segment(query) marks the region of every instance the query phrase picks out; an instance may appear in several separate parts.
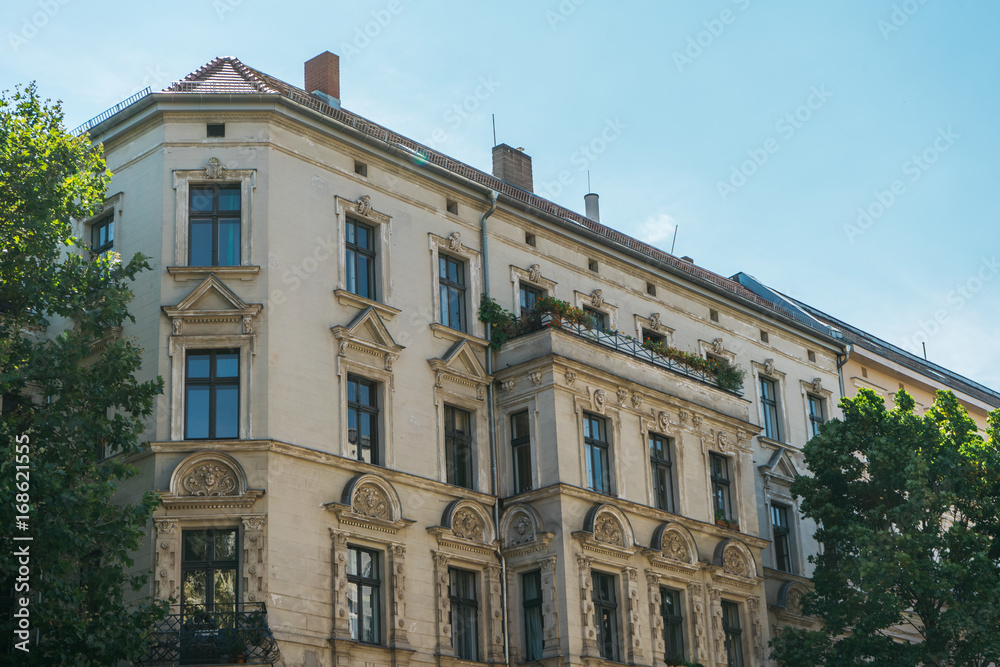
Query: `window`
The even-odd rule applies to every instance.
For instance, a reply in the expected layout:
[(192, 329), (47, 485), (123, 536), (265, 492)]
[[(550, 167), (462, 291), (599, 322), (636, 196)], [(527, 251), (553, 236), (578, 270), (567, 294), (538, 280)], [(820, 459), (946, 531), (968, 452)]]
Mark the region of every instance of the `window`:
[(472, 452), (472, 437), (471, 433), (472, 419), (469, 412), (447, 405), (444, 408), (445, 430), (445, 449), (447, 482), (464, 488), (473, 489)]
[(588, 260), (588, 269), (593, 272), (597, 272), (599, 268), (597, 260), (589, 259)]
[(593, 571), (592, 575), (593, 591), (593, 601), (595, 609), (595, 621), (597, 626), (598, 646), (601, 657), (607, 660), (620, 662), (618, 635), (618, 608), (614, 576)]
[(781, 441), (781, 434), (775, 381), (761, 376), (760, 381), (760, 389), (764, 426), (764, 434), (768, 439)]
[(660, 588), (661, 603), (660, 612), (663, 623), (663, 633), (665, 649), (665, 659), (684, 660), (683, 619), (680, 594), (678, 591), (666, 588)]
[(379, 418), (378, 397), (378, 385), (374, 382), (349, 373), (347, 381), (348, 435), (348, 455), (360, 461), (380, 465), (379, 457), (378, 422)]
[(528, 245), (533, 247), (536, 246), (536, 239), (535, 235), (529, 232), (525, 232), (525, 243)]
[(713, 499), (713, 508), (716, 518), (721, 518), (730, 521), (733, 517), (730, 493), (729, 459), (722, 455), (710, 453), (710, 471)]
[(735, 603), (722, 600), (723, 620), (723, 626), (728, 663), (729, 667), (744, 667), (742, 638), (742, 632), (740, 623), (739, 606)]
[(763, 343), (769, 343), (769, 337), (768, 333), (762, 330), (760, 332), (760, 338)]
[(222, 186), (199, 185), (190, 188), (190, 210), (189, 215), (190, 225), (189, 264), (193, 266), (236, 266), (240, 264), (240, 247), (241, 243), (240, 224), (240, 185)]
[(525, 639), (524, 644), (524, 661), (533, 661), (541, 659), (544, 642), (543, 637), (542, 596), (540, 570), (522, 574), (522, 591)]
[(521, 282), (519, 290), (520, 312), (523, 313), (534, 309), (537, 301), (544, 297), (544, 292), (541, 290)]
[(185, 439), (219, 439), (239, 437), (239, 350), (221, 349), (220, 350), (190, 351), (186, 354), (185, 397)]
[(719, 315), (718, 311), (714, 309), (710, 309), (709, 313), (710, 315), (710, 320), (714, 322), (719, 322)]
[(440, 320), (442, 325), (461, 331), (467, 331), (465, 294), (466, 290), (465, 265), (462, 261), (446, 255), (438, 255), (439, 273)]
[(642, 339), (644, 344), (661, 344), (666, 345), (667, 341), (667, 337), (663, 334), (660, 334), (647, 329), (642, 329)]
[(815, 352), (811, 350), (810, 349), (807, 353), (808, 361), (815, 363), (817, 361), (817, 357)]
[(472, 661), (478, 661), (478, 631), (479, 611), (475, 572), (449, 568), (450, 590), (450, 623), (452, 627), (452, 644), (457, 658)]
[(354, 165), (354, 172), (358, 175), (365, 177), (367, 177), (367, 171), (368, 167), (367, 164), (357, 160), (355, 160)]
[(511, 442), (514, 479), (514, 493), (518, 494), (532, 489), (530, 449), (529, 415), (527, 410), (511, 416)]
[(224, 619), (227, 612), (234, 613), (238, 599), (238, 532), (236, 528), (208, 530), (182, 530), (182, 606), (184, 613), (198, 613), (221, 614)]
[(112, 215), (100, 219), (93, 223), (90, 228), (91, 234), (91, 251), (96, 254), (102, 253), (112, 249), (114, 244), (114, 216)]
[(792, 568), (790, 532), (788, 513), (788, 508), (780, 505), (771, 504), (771, 516), (773, 536), (773, 543), (776, 569), (791, 573)]
[(650, 282), (646, 282), (646, 291), (648, 295), (655, 296), (656, 294), (656, 285)]
[(600, 330), (608, 330), (608, 317), (607, 313), (588, 307), (584, 307), (583, 310), (592, 318), (594, 323), (593, 328)]
[(348, 546), (347, 578), (348, 584), (348, 610), (351, 638), (357, 641), (376, 644), (381, 642), (381, 610), (380, 595), (381, 579), (378, 552), (352, 546)]
[(457, 201), (448, 199), (446, 202), (446, 208), (447, 212), (454, 215), (458, 215), (458, 205)]
[(206, 125), (207, 137), (225, 137), (225, 123), (210, 123)]
[(345, 241), (347, 290), (362, 297), (375, 300), (376, 294), (375, 262), (376, 258), (374, 228), (349, 217), (346, 220), (346, 237)]
[(659, 434), (651, 433), (649, 439), (650, 456), (652, 473), (652, 485), (656, 508), (674, 513), (674, 486), (672, 474), (672, 465), (669, 439)]
[(824, 400), (821, 397), (810, 394), (807, 395), (809, 412), (810, 428), (811, 437), (818, 435), (819, 427), (826, 421)]
[(609, 462), (609, 445), (606, 433), (606, 422), (604, 418), (594, 415), (584, 414), (584, 435), (587, 478), (588, 488), (599, 493), (606, 494), (611, 494)]

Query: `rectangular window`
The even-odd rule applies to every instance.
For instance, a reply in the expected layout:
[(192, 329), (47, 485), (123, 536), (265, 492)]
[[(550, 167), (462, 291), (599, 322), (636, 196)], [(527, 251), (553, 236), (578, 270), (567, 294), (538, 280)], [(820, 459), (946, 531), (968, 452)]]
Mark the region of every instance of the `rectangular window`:
[(478, 661), (478, 636), (479, 608), (475, 573), (457, 569), (449, 568), (450, 590), (450, 623), (452, 627), (452, 644), (457, 658), (472, 661)]
[(521, 493), (530, 490), (532, 486), (530, 447), (529, 416), (528, 411), (524, 411), (511, 416), (511, 434), (512, 464), (514, 476), (514, 490), (515, 494)]
[(348, 439), (348, 455), (355, 459), (376, 465), (380, 464), (379, 455), (378, 426), (379, 418), (378, 395), (378, 385), (374, 382), (349, 373), (347, 381)]
[(520, 312), (523, 313), (533, 310), (535, 308), (536, 302), (544, 296), (544, 291), (531, 286), (521, 283), (519, 292)]
[(652, 475), (652, 486), (654, 494), (655, 506), (659, 509), (675, 513), (674, 498), (674, 487), (671, 454), (671, 444), (668, 438), (659, 434), (651, 433), (649, 439), (650, 456)]
[(731, 504), (730, 491), (729, 459), (724, 456), (712, 453), (710, 457), (710, 471), (713, 497), (713, 507), (716, 518), (727, 520), (733, 520), (733, 516)]
[(376, 299), (376, 289), (375, 266), (376, 259), (375, 242), (375, 232), (374, 228), (351, 218), (346, 218), (345, 244), (346, 256), (346, 282), (347, 290), (355, 294), (372, 300)]
[(588, 488), (602, 494), (611, 494), (609, 462), (609, 445), (606, 432), (606, 419), (595, 415), (584, 414), (584, 434), (587, 478)]
[(666, 345), (667, 339), (665, 335), (657, 333), (647, 329), (642, 329), (642, 335), (643, 343), (659, 344)]
[(776, 569), (787, 572), (792, 572), (790, 530), (788, 514), (788, 507), (772, 504), (771, 512), (774, 552)]
[(380, 596), (381, 578), (378, 552), (352, 546), (348, 546), (347, 578), (348, 584), (348, 616), (351, 638), (360, 642), (378, 644), (381, 640), (381, 609)]
[(460, 331), (467, 331), (467, 325), (465, 295), (466, 291), (465, 265), (462, 261), (446, 255), (440, 255), (438, 259), (439, 267), (439, 284), (440, 314), (441, 324)]
[(543, 637), (542, 596), (540, 570), (522, 574), (522, 591), (525, 639), (524, 646), (524, 657), (525, 661), (541, 660), (544, 643)]
[(241, 244), (240, 222), (241, 214), (241, 189), (239, 185), (220, 186), (212, 185), (192, 185), (190, 189), (189, 220), (189, 266), (238, 266), (241, 262), (240, 252)]
[(620, 661), (618, 606), (616, 591), (616, 581), (614, 576), (593, 571), (592, 575), (593, 591), (593, 599), (598, 636), (598, 647), (602, 658), (616, 662)]
[(676, 590), (660, 588), (661, 606), (660, 612), (663, 622), (663, 633), (665, 648), (665, 660), (684, 660), (683, 621), (680, 593)]
[(238, 350), (220, 349), (221, 350), (189, 351), (186, 356), (185, 394), (185, 439), (223, 439), (239, 437), (239, 379), (240, 354)]
[(765, 436), (770, 439), (780, 441), (781, 435), (777, 397), (775, 381), (768, 378), (760, 377), (760, 385), (761, 401), (762, 405)]
[(472, 417), (469, 412), (446, 405), (444, 409), (445, 429), (445, 452), (448, 483), (470, 489), (473, 489), (472, 446)]
[(239, 548), (238, 529), (182, 530), (182, 571), (181, 602), (184, 615), (195, 614), (211, 614), (217, 623), (231, 627), (239, 598), (237, 577)]
[(819, 434), (819, 428), (826, 420), (825, 411), (825, 407), (823, 399), (815, 395), (809, 394), (808, 399), (810, 426), (810, 433), (812, 438)]
[(588, 307), (584, 307), (583, 309), (585, 313), (589, 315), (593, 321), (593, 328), (599, 330), (606, 330), (609, 328), (608, 321), (608, 315), (604, 312)]
[(112, 249), (114, 245), (114, 216), (110, 215), (95, 222), (91, 225), (91, 251), (96, 254), (102, 253)]
[(735, 603), (722, 600), (723, 620), (723, 626), (725, 638), (725, 644), (729, 667), (744, 667), (744, 658), (742, 640), (742, 632), (740, 622), (739, 606)]

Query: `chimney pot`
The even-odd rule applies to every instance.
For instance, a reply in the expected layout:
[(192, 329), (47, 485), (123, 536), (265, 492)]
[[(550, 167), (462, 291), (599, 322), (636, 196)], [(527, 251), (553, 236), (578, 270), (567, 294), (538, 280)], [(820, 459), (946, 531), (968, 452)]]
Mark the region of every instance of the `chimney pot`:
[(326, 51), (305, 62), (304, 69), (305, 90), (310, 93), (319, 97), (335, 108), (340, 108), (340, 87), (339, 56)]
[(525, 153), (523, 148), (514, 148), (505, 144), (494, 146), (492, 154), (493, 162), (493, 175), (499, 179), (529, 192), (533, 192), (533, 185), (531, 157)]
[(596, 222), (600, 222), (599, 205), (599, 196), (595, 193), (590, 193), (585, 196), (585, 205), (586, 217)]

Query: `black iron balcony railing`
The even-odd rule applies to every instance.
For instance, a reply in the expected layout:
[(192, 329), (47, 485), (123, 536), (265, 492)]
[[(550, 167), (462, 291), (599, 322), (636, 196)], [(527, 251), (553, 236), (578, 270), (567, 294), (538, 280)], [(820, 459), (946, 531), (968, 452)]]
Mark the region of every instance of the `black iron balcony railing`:
[(233, 603), (228, 604), (176, 606), (176, 611), (159, 622), (150, 633), (146, 655), (136, 661), (136, 665), (219, 665), (242, 664), (273, 664), (279, 658), (279, 650), (267, 622), (266, 610), (263, 603)]
[(520, 318), (516, 324), (512, 337), (523, 335), (545, 328), (556, 328), (606, 348), (618, 351), (648, 363), (737, 395), (743, 396), (741, 388), (722, 386), (713, 372), (693, 368), (682, 361), (670, 358), (644, 346), (642, 342), (615, 331), (589, 327), (585, 325), (558, 318), (548, 313), (544, 314)]

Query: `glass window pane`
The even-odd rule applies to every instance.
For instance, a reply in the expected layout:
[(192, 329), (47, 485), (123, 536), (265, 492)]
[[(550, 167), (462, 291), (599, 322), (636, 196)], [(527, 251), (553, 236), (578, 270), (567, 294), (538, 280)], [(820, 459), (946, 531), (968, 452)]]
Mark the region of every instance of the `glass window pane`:
[(219, 188), (219, 211), (240, 211), (240, 187)]
[(512, 438), (516, 439), (529, 436), (529, 416), (527, 410), (516, 414), (511, 417), (512, 433)]
[(237, 601), (236, 596), (236, 573), (235, 568), (227, 568), (214, 570), (214, 603), (217, 605), (232, 605)]
[(199, 531), (183, 531), (183, 548), (182, 561), (203, 561), (207, 559), (207, 544), (206, 533)]
[(209, 394), (210, 388), (206, 386), (188, 386), (186, 396), (186, 413), (185, 417), (186, 431), (186, 438), (209, 438)]
[(359, 254), (357, 261), (357, 289), (356, 293), (367, 298), (372, 298), (372, 286), (370, 280), (371, 271), (369, 258)]
[(215, 438), (238, 438), (238, 386), (216, 386), (216, 393)]
[(439, 278), (447, 279), (448, 275), (447, 270), (447, 258), (439, 255)]
[(348, 551), (347, 574), (353, 576), (358, 574), (358, 550), (352, 547), (349, 547)]
[(352, 639), (356, 640), (360, 639), (359, 616), (359, 588), (357, 583), (349, 583), (347, 595), (348, 601), (348, 617), (351, 635)]
[(194, 378), (208, 378), (210, 371), (210, 353), (189, 353), (187, 356), (187, 376), (189, 379)]
[(363, 588), (362, 611), (364, 632), (360, 640), (365, 642), (376, 643), (378, 640), (377, 634), (378, 630), (376, 622), (378, 611), (378, 599), (376, 589), (367, 586)]
[(236, 220), (219, 220), (219, 248), (218, 252), (219, 258), (218, 266), (236, 266), (240, 264), (240, 222), (237, 218)]
[(233, 378), (239, 376), (239, 352), (222, 352), (216, 354), (216, 377), (221, 378)]
[(207, 574), (205, 570), (186, 571), (183, 576), (183, 596), (185, 604), (205, 604), (207, 601)]
[(367, 578), (372, 578), (376, 575), (373, 570), (373, 558), (371, 553), (366, 551), (359, 551), (360, 561), (360, 576)]
[(461, 297), (461, 293), (454, 289), (450, 289), (449, 292), (449, 322), (451, 327), (457, 329), (462, 329)]
[(192, 220), (190, 226), (189, 253), (189, 264), (192, 266), (212, 266), (212, 224), (210, 220)]
[(192, 187), (190, 191), (191, 211), (210, 212), (213, 210), (213, 188), (209, 187)]
[(449, 315), (450, 313), (448, 301), (448, 297), (449, 291), (447, 286), (442, 284), (439, 288), (440, 316), (441, 323), (447, 326), (453, 326)]
[(214, 538), (214, 549), (215, 553), (214, 558), (221, 561), (228, 560), (237, 560), (237, 530), (226, 530), (224, 531), (216, 531)]

